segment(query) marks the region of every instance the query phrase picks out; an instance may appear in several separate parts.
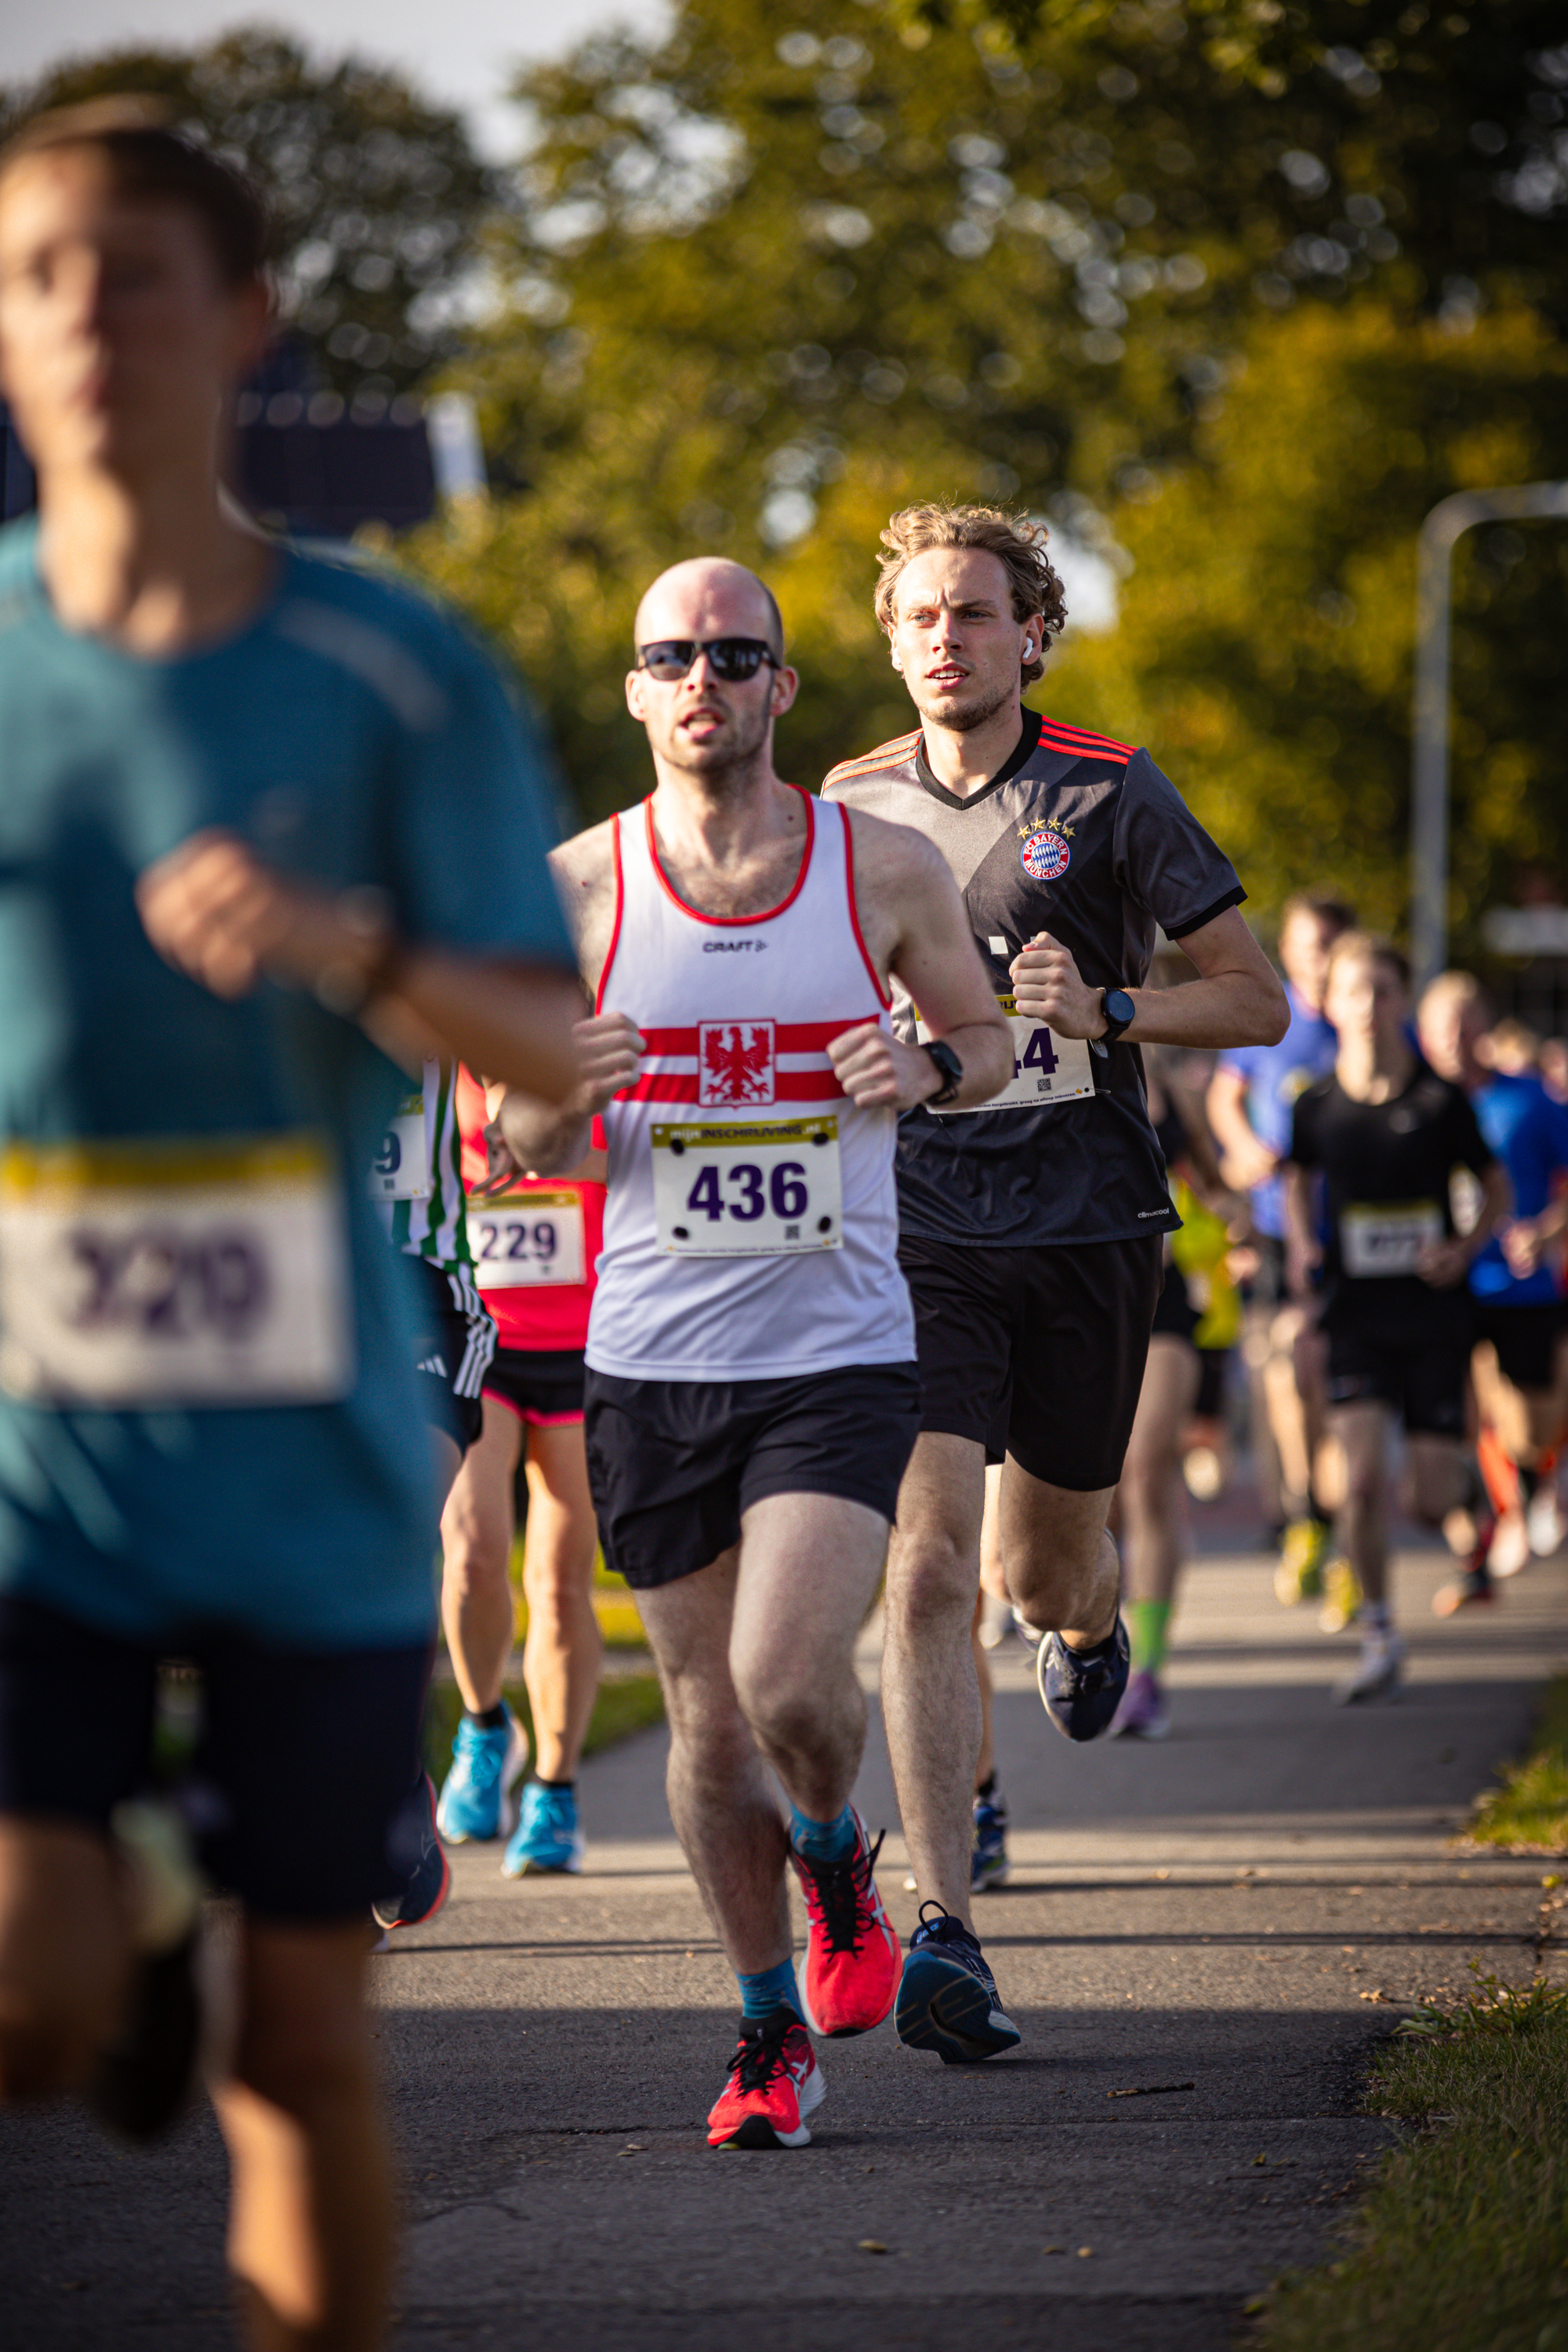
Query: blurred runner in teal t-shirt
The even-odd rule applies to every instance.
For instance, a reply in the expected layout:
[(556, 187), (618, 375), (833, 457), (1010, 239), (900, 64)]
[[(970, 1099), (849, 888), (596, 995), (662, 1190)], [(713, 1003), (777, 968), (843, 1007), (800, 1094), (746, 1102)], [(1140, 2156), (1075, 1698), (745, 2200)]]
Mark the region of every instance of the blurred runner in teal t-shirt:
[(391, 2206), (362, 2008), (366, 1906), (399, 1878), (388, 1828), (405, 1787), (432, 1624), (433, 1489), (400, 1260), (376, 1226), (364, 1171), (405, 1082), (368, 1031), (412, 1069), (440, 1046), (558, 1101), (573, 1088), (571, 950), (550, 879), (540, 757), (487, 662), (450, 624), (403, 590), (279, 549), (224, 516), (216, 486), (220, 420), (267, 332), (262, 220), (247, 188), (135, 101), (113, 100), (37, 122), (0, 154), (0, 382), (38, 474), (42, 521), (0, 538), (0, 2095), (14, 2099), (80, 2085), (130, 2129), (150, 2130), (176, 2108), (192, 2054), (191, 1934), (131, 1902), (114, 1849), (146, 1774), (156, 1663), (171, 1648), (200, 1661), (208, 1701), (201, 1769), (211, 1869), (246, 1907), (236, 2071), (216, 2095), (235, 2178), (229, 2252), (257, 2344), (363, 2347), (381, 2340), (390, 2264)]

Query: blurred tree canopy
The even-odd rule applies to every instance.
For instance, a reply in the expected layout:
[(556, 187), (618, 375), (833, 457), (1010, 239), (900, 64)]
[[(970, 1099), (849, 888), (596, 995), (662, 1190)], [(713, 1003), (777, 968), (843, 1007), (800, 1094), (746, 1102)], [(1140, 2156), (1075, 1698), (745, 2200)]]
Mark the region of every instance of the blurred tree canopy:
[[(1368, 912), (1393, 922), (1403, 906), (1415, 532), (1427, 506), (1452, 488), (1568, 470), (1562, 331), (1568, 323), (1568, 53), (1560, 10), (1528, 0), (1454, 11), (1228, 0), (1190, 18), (1169, 1), (686, 0), (662, 45), (603, 37), (521, 81), (539, 134), (487, 249), (497, 304), (453, 378), (477, 395), (499, 492), (488, 510), (426, 538), (419, 560), (512, 647), (547, 708), (587, 815), (646, 790), (646, 754), (620, 697), (637, 593), (669, 561), (710, 549), (763, 567), (781, 598), (805, 680), (780, 759), (804, 782), (910, 723), (869, 610), (877, 531), (891, 508), (920, 496), (978, 496), (1026, 506), (1124, 570), (1118, 632), (1068, 640), (1042, 691), (1061, 714), (1146, 739), (1238, 858), (1260, 912), (1299, 883), (1349, 866)], [(1510, 858), (1563, 856), (1563, 751), (1550, 715), (1567, 617), (1560, 532), (1489, 532), (1461, 562), (1457, 782), (1472, 817), (1455, 860), (1466, 905), (1504, 887)]]
[(310, 61), (300, 45), (278, 33), (252, 26), (197, 50), (127, 49), (65, 63), (36, 85), (0, 90), (0, 137), (34, 111), (109, 94), (144, 93), (168, 101), (181, 122), (247, 173), (264, 192), (272, 216), (282, 319), (305, 343), (321, 383), (346, 396), (387, 398), (419, 385), (458, 345), (453, 285), (472, 256), (493, 184), (474, 153), (460, 115), (423, 101), (396, 74), (352, 57), (324, 68)]

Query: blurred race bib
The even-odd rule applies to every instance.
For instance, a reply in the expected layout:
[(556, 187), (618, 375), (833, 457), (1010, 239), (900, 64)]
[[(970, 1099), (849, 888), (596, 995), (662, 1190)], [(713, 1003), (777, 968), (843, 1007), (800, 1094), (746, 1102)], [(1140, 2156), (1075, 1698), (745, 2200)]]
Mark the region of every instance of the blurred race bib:
[(1342, 1211), (1340, 1218), (1341, 1257), (1346, 1273), (1358, 1279), (1415, 1275), (1426, 1250), (1444, 1238), (1444, 1223), (1440, 1204), (1430, 1201), (1403, 1203), (1352, 1204)]
[(12, 1395), (44, 1404), (155, 1409), (321, 1402), (343, 1397), (354, 1378), (349, 1269), (341, 1190), (333, 1154), (320, 1138), (305, 1131), (255, 1139), (138, 1139), (32, 1147), (13, 1142), (0, 1155), (0, 1384)]
[(475, 1262), (475, 1277), (480, 1290), (580, 1284), (585, 1279), (584, 1217), (581, 1197), (574, 1191), (534, 1189), (468, 1204), (468, 1228)]

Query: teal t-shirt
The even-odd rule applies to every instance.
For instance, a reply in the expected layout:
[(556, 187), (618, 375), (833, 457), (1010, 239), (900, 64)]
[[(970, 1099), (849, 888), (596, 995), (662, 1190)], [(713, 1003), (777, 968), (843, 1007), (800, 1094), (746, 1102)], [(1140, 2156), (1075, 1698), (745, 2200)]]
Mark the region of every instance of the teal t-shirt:
[[(385, 1647), (423, 1638), (433, 1623), (431, 1452), (416, 1389), (407, 1263), (389, 1246), (366, 1192), (369, 1163), (406, 1082), (353, 1024), (270, 983), (227, 1003), (163, 963), (146, 939), (132, 896), (138, 872), (204, 826), (230, 828), (277, 867), (332, 887), (378, 887), (409, 940), (574, 967), (548, 866), (552, 785), (543, 751), (484, 654), (431, 604), (387, 580), (282, 550), (266, 608), (235, 638), (184, 658), (145, 661), (59, 626), (40, 584), (31, 523), (0, 531), (0, 1585), (111, 1632), (163, 1641), (201, 1625), (227, 1624), (300, 1648)], [(71, 1159), (97, 1172), (160, 1164), (188, 1184), (248, 1151), (272, 1161), (278, 1199), (309, 1198), (318, 1242), (337, 1266), (342, 1371), (304, 1402), (285, 1361), (281, 1402), (174, 1401), (40, 1402), (7, 1374), (38, 1297), (29, 1257), (58, 1278), (59, 1231), (14, 1222), (17, 1209), (56, 1198), (36, 1173)], [(220, 1318), (276, 1309), (279, 1270), (226, 1243), (200, 1257), (194, 1297)], [(278, 1327), (283, 1355), (331, 1288), (311, 1274)], [(78, 1243), (77, 1341), (110, 1257)]]

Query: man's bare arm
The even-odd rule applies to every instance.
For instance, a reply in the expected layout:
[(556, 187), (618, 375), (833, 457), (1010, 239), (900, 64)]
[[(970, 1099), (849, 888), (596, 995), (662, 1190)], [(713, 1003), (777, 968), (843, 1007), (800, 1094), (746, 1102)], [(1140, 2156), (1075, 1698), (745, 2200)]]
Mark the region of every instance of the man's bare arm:
[[(510, 1087), (493, 1114), (506, 1146), (519, 1168), (539, 1175), (562, 1174), (579, 1166), (590, 1150), (593, 1119), (636, 1076), (643, 1048), (641, 1037), (627, 1015), (609, 1012), (577, 1019), (572, 1035), (579, 1081), (566, 1100), (542, 1100), (534, 1090)], [(552, 854), (552, 866), (577, 946), (583, 983), (592, 999), (596, 993), (614, 937), (615, 886), (613, 835), (606, 823), (574, 838)]]
[[(1284, 989), (1237, 908), (1229, 908), (1178, 942), (1198, 971), (1199, 979), (1170, 988), (1129, 990), (1137, 1013), (1124, 1034), (1129, 1041), (1214, 1048), (1277, 1044), (1289, 1027), (1289, 1010)], [(1043, 932), (1016, 959), (1012, 967), (1018, 1012), (1047, 1023), (1060, 1034), (1093, 1040), (1106, 1028), (1100, 989), (1087, 987), (1069, 951)]]
[[(953, 1107), (979, 1105), (999, 1091), (1014, 1075), (1011, 1032), (995, 999), (953, 877), (937, 849), (913, 830), (850, 811), (858, 903), (868, 950), (883, 971), (894, 973), (910, 995), (930, 1034), (952, 1047), (964, 1069)], [(858, 1104), (906, 1109), (941, 1092), (946, 1079), (923, 1047), (907, 1044), (868, 1024), (845, 1033), (829, 1045), (829, 1056), (845, 1091)]]
[(135, 890), (148, 938), (165, 960), (221, 997), (233, 999), (249, 993), (264, 977), (311, 991), (331, 1009), (358, 1019), (405, 1066), (442, 1049), (556, 1103), (568, 1097), (578, 1079), (571, 1030), (581, 1003), (574, 976), (554, 966), (399, 940), (375, 893), (333, 893), (276, 873), (235, 835), (210, 830), (197, 835), (142, 873)]

